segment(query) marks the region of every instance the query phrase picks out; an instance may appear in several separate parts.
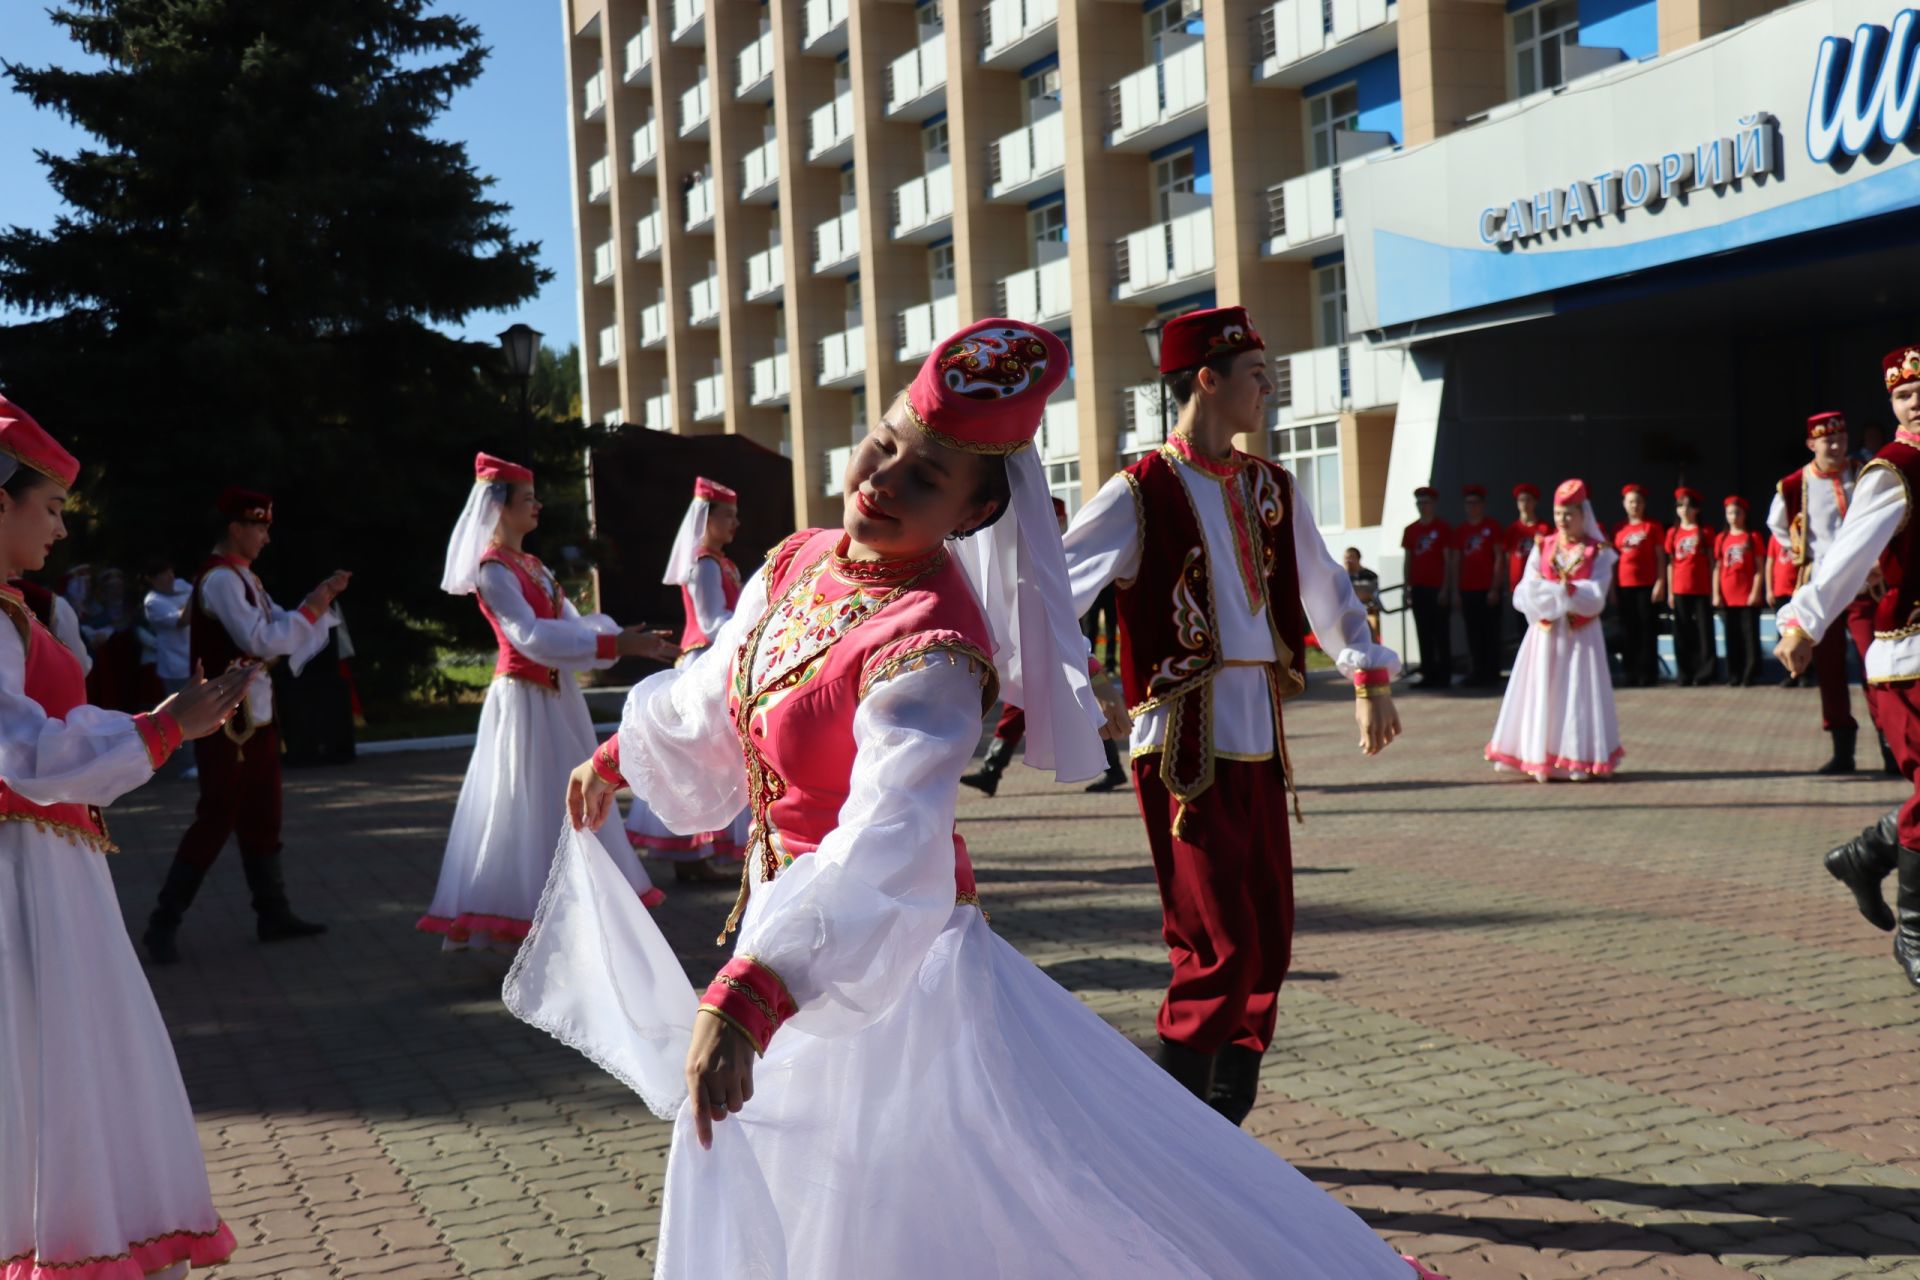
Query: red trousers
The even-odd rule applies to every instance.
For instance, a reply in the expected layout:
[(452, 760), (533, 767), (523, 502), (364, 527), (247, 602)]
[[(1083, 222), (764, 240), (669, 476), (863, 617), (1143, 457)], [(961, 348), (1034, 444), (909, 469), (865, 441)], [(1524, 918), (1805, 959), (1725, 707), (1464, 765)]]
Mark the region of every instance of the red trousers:
[(1264, 1052), (1274, 1035), (1277, 998), (1289, 966), (1294, 917), (1291, 854), (1284, 775), (1279, 760), (1255, 762), (1217, 760), (1214, 784), (1189, 807), (1185, 837), (1171, 834), (1178, 806), (1162, 784), (1158, 754), (1133, 761), (1138, 797), (1149, 840), (1163, 909), (1163, 932), (1174, 972), (1156, 1023), (1161, 1038), (1209, 1054), (1233, 1043)]
[(194, 742), (195, 762), (199, 772), (200, 794), (194, 821), (182, 837), (176, 857), (204, 871), (212, 866), (231, 835), (236, 835), (243, 859), (274, 855), (279, 852), (282, 816), (282, 774), (277, 725), (271, 724), (258, 728), (242, 748), (220, 731)]
[[(1857, 729), (1857, 723), (1851, 709), (1851, 692), (1848, 680), (1845, 646), (1850, 638), (1864, 666), (1864, 657), (1873, 640), (1875, 601), (1864, 596), (1849, 605), (1842, 620), (1844, 624), (1832, 626), (1814, 650), (1813, 664), (1819, 688), (1823, 731)], [(1878, 725), (1880, 689), (1867, 685), (1864, 690), (1871, 721)]]
[(1899, 843), (1904, 848), (1920, 849), (1920, 777), (1915, 774), (1920, 767), (1920, 684), (1879, 685), (1874, 692), (1874, 714), (1902, 773), (1915, 784), (1915, 790), (1901, 805), (1898, 824)]
[(1016, 746), (1024, 735), (1024, 711), (1021, 707), (1010, 704), (1004, 704), (1002, 713), (994, 729), (994, 738)]

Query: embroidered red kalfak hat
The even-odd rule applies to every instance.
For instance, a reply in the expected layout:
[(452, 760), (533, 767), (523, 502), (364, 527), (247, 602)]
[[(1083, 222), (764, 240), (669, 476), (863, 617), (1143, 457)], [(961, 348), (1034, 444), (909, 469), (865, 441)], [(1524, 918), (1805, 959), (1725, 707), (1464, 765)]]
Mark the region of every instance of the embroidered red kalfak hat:
[(1164, 375), (1191, 368), (1217, 357), (1235, 355), (1247, 350), (1264, 349), (1265, 344), (1253, 327), (1245, 307), (1230, 306), (1190, 312), (1168, 321), (1161, 329), (1159, 371)]
[(1004, 456), (1030, 445), (1040, 426), (1047, 399), (1067, 376), (1071, 356), (1062, 340), (1043, 328), (1003, 318), (976, 321), (943, 342), (929, 355), (908, 390), (906, 409), (912, 422), (937, 442), (968, 452)]
[(1834, 411), (1827, 411), (1810, 416), (1806, 421), (1806, 437), (1810, 440), (1820, 439), (1833, 434), (1844, 433), (1849, 429), (1842, 413)]
[(1901, 347), (1889, 353), (1882, 359), (1886, 389), (1890, 392), (1905, 382), (1920, 380), (1920, 343)]
[(220, 495), (216, 503), (216, 510), (231, 522), (273, 523), (272, 498), (265, 493), (230, 485)]
[(534, 474), (530, 468), (491, 455), (484, 452), (476, 453), (474, 466), (476, 481), (484, 483), (521, 483), (530, 484), (534, 482)]
[(72, 487), (80, 468), (78, 460), (60, 445), (25, 411), (4, 397), (0, 397), (0, 452), (66, 488)]
[(738, 495), (735, 490), (704, 477), (696, 477), (693, 497), (719, 503), (738, 505)]
[[(1554, 501), (1556, 505), (1571, 507), (1586, 502), (1589, 497), (1588, 487), (1582, 479), (1573, 478), (1562, 482), (1555, 490)], [(1636, 489), (1639, 487), (1629, 485), (1628, 489)]]

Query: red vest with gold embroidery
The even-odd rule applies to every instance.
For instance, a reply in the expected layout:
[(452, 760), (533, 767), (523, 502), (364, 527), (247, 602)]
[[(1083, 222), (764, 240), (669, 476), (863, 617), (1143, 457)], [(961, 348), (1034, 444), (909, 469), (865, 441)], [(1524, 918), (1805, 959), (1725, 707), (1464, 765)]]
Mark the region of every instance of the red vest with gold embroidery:
[[(1590, 579), (1603, 543), (1589, 537), (1580, 539), (1580, 558), (1568, 568), (1563, 568), (1558, 558), (1561, 545), (1560, 536), (1556, 533), (1542, 538), (1537, 542), (1538, 556), (1537, 563), (1539, 576), (1564, 586), (1569, 582)], [(1576, 630), (1597, 621), (1599, 617), (1568, 613), (1564, 618), (1570, 629)], [(1542, 620), (1541, 626), (1551, 628), (1555, 620)]]
[[(25, 653), (24, 693), (52, 718), (63, 720), (73, 709), (86, 703), (85, 674), (78, 659), (34, 617), (23, 599), (11, 590), (0, 589), (0, 608), (21, 636)], [(96, 807), (80, 804), (39, 805), (31, 802), (0, 782), (0, 821), (29, 821), (42, 830), (52, 830), (102, 852), (116, 851), (109, 839), (102, 814)]]
[[(561, 616), (561, 593), (557, 581), (551, 578), (537, 558), (524, 553), (514, 554), (494, 546), (481, 556), (481, 564), (498, 563), (511, 572), (537, 619), (550, 620)], [(493, 611), (487, 605), (483, 594), (475, 592), (475, 600), (495, 634), (498, 650), (495, 674), (521, 680), (552, 690), (559, 689), (559, 671), (536, 662), (514, 648)], [(539, 567), (545, 577), (544, 583), (523, 560)]]
[(1920, 521), (1914, 518), (1913, 495), (1920, 486), (1920, 449), (1899, 436), (1868, 463), (1862, 473), (1883, 468), (1898, 474), (1908, 498), (1907, 517), (1881, 554), (1879, 563), (1885, 590), (1876, 604), (1875, 633), (1903, 631), (1920, 625)]
[(260, 608), (260, 602), (251, 570), (242, 561), (214, 554), (205, 563), (196, 579), (190, 605), (190, 656), (192, 662), (200, 664), (209, 678), (223, 673), (236, 661), (254, 656), (243, 652), (233, 640), (224, 623), (201, 607), (201, 587), (210, 573), (220, 568), (231, 569), (241, 582), (245, 599), (250, 606)]
[(1279, 465), (1236, 452), (1241, 474), (1218, 481), (1228, 487), (1228, 518), (1245, 526), (1249, 563), (1214, 567), (1193, 502), (1172, 460), (1168, 445), (1123, 470), (1135, 498), (1143, 550), (1138, 574), (1116, 592), (1116, 610), (1120, 624), (1123, 688), (1136, 716), (1161, 705), (1170, 707), (1160, 773), (1171, 795), (1187, 804), (1212, 785), (1214, 758), (1211, 730), (1212, 678), (1222, 665), (1213, 602), (1216, 590), (1242, 589), (1236, 578), (1246, 574), (1263, 592), (1278, 659), (1273, 681), (1276, 735), (1279, 731), (1279, 701), (1305, 689), (1305, 629), (1295, 557), (1291, 476)]
[[(742, 579), (737, 566), (724, 554), (703, 548), (695, 556), (695, 568), (702, 559), (713, 559), (721, 569), (724, 602), (730, 614), (737, 604), (742, 588)], [(701, 630), (691, 590), (684, 582), (681, 587), (686, 622), (680, 644), (683, 653), (705, 648), (711, 644), (713, 639)]]

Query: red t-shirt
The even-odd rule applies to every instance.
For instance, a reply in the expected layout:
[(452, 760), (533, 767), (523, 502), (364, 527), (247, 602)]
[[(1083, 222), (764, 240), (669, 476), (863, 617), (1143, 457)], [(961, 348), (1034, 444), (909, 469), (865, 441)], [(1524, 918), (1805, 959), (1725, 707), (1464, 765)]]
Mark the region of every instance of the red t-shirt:
[(1651, 587), (1659, 582), (1657, 554), (1662, 545), (1663, 529), (1658, 523), (1647, 520), (1625, 522), (1615, 528), (1612, 535), (1613, 544), (1620, 558), (1616, 574), (1617, 585), (1624, 588)]
[(1718, 568), (1720, 589), (1723, 603), (1728, 606), (1741, 607), (1759, 603), (1760, 596), (1756, 589), (1756, 580), (1766, 544), (1755, 531), (1734, 532), (1730, 530), (1716, 536), (1714, 540), (1714, 555)]
[(1502, 540), (1502, 530), (1495, 521), (1483, 517), (1478, 523), (1464, 523), (1454, 528), (1452, 534), (1452, 547), (1460, 554), (1459, 585), (1462, 591), (1485, 592), (1493, 586), (1494, 571)]
[(1405, 571), (1407, 583), (1412, 586), (1437, 588), (1445, 586), (1445, 554), (1451, 544), (1451, 527), (1443, 520), (1436, 519), (1427, 525), (1417, 522), (1409, 525), (1403, 533), (1402, 546), (1405, 553)]
[(1524, 574), (1528, 557), (1538, 538), (1545, 537), (1553, 533), (1553, 526), (1544, 522), (1515, 520), (1506, 526), (1504, 533), (1504, 548), (1508, 556), (1509, 586), (1517, 584)]
[(1665, 547), (1672, 566), (1672, 591), (1675, 596), (1711, 596), (1712, 586), (1714, 532), (1706, 525), (1697, 525), (1690, 529), (1676, 526), (1666, 532)]
[(1790, 548), (1780, 543), (1777, 538), (1770, 537), (1768, 543), (1769, 569), (1774, 596), (1784, 599), (1792, 595), (1797, 586), (1798, 568), (1793, 561)]

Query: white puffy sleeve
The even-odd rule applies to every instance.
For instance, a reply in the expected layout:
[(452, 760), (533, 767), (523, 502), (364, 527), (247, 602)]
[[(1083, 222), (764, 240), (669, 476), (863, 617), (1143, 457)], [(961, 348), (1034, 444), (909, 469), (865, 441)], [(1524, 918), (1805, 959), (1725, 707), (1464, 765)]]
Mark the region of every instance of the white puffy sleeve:
[(77, 613), (70, 602), (64, 596), (55, 596), (53, 607), (53, 622), (52, 631), (55, 637), (79, 659), (84, 672), (90, 675), (93, 664), (91, 653), (84, 638)]
[(1111, 583), (1131, 581), (1138, 573), (1142, 554), (1142, 532), (1130, 477), (1123, 473), (1112, 476), (1088, 503), (1077, 512), (1063, 538), (1075, 616), (1084, 616), (1102, 590)]
[(330, 612), (314, 620), (303, 611), (287, 611), (269, 600), (263, 609), (248, 601), (244, 585), (236, 571), (224, 567), (211, 570), (199, 584), (200, 607), (222, 624), (241, 651), (261, 660), (286, 657), (290, 670), (297, 674), (325, 645), (337, 617)]
[(610, 641), (617, 629), (603, 614), (584, 619), (569, 601), (563, 601), (561, 617), (550, 619), (537, 618), (511, 569), (490, 561), (482, 565), (477, 576), (478, 591), (516, 651), (543, 666), (569, 671), (610, 667), (617, 658)]
[(1618, 556), (1613, 549), (1603, 546), (1596, 557), (1588, 578), (1574, 581), (1572, 593), (1566, 597), (1566, 608), (1570, 614), (1585, 617), (1598, 616), (1604, 609)]
[(0, 617), (0, 780), (30, 802), (46, 805), (64, 803), (105, 806), (150, 779), (155, 765), (132, 716), (85, 705), (74, 708), (64, 720), (52, 717), (24, 692), (25, 650), (19, 631), (6, 619)]
[(1366, 611), (1352, 589), (1351, 579), (1343, 566), (1335, 561), (1298, 487), (1293, 488), (1294, 515), (1294, 547), (1299, 588), (1308, 623), (1322, 651), (1332, 656), (1341, 675), (1347, 677), (1366, 670), (1386, 670), (1390, 677), (1398, 674), (1402, 663), (1397, 652), (1372, 640)]
[(1784, 496), (1776, 485), (1776, 490), (1771, 500), (1766, 522), (1768, 529), (1783, 547), (1790, 545), (1790, 532)]
[(1542, 540), (1536, 540), (1535, 548), (1528, 555), (1525, 571), (1513, 590), (1513, 606), (1532, 624), (1555, 621), (1566, 615), (1569, 597), (1564, 585), (1542, 576), (1539, 571)]
[(1911, 515), (1906, 483), (1900, 472), (1888, 465), (1875, 463), (1864, 468), (1836, 540), (1815, 563), (1813, 577), (1799, 588), (1777, 614), (1781, 628), (1796, 626), (1817, 642), (1862, 590), (1879, 556)]
[(636, 685), (628, 696), (618, 734), (620, 771), (627, 782), (669, 829), (686, 835), (728, 827), (747, 801), (744, 762), (728, 707), (727, 682), (736, 650), (767, 608), (766, 573), (755, 573), (743, 588), (736, 610), (715, 639), (688, 667), (659, 673)]
[(731, 615), (725, 600), (723, 572), (719, 563), (710, 557), (704, 557), (696, 561), (686, 584), (692, 601), (696, 622), (701, 634), (711, 637), (717, 635)]

